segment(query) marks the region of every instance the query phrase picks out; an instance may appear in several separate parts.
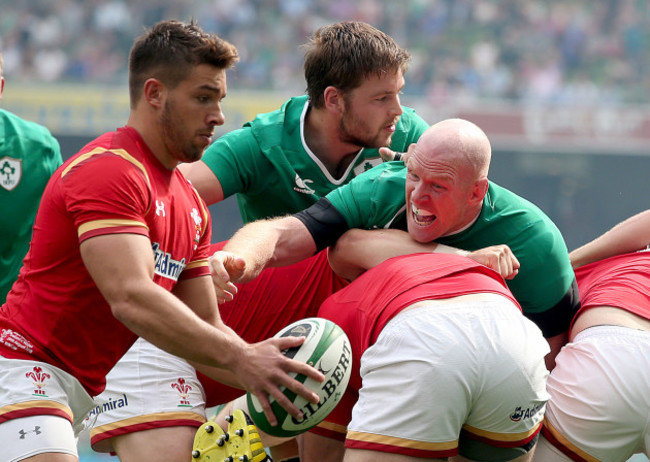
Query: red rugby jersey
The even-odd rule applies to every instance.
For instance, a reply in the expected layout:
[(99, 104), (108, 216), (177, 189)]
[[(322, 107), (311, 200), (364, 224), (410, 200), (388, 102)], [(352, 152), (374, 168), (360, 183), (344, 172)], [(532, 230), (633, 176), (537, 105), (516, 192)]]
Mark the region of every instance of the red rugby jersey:
[(347, 426), (351, 418), (352, 408), (358, 399), (358, 392), (361, 387), (360, 360), (367, 348), (374, 343), (386, 324), (406, 307), (423, 300), (442, 299), (476, 293), (494, 293), (509, 298), (518, 308), (520, 306), (499, 274), (468, 258), (450, 254), (421, 253), (392, 258), (366, 272), (348, 286), (329, 297), (321, 306), (318, 316), (332, 320), (344, 330), (350, 339), (352, 352), (352, 361), (350, 382), (341, 401), (322, 423), (311, 431), (333, 438), (344, 439)]
[(207, 262), (211, 232), (210, 216), (207, 208), (194, 189), (179, 171), (166, 169), (151, 152), (137, 132), (128, 126), (101, 136), (86, 146), (57, 170), (46, 187), (36, 219), (32, 243), (19, 277), (0, 310), (0, 355), (9, 358), (39, 360), (56, 366), (77, 377), (91, 395), (97, 395), (105, 387), (105, 376), (136, 339), (136, 335), (112, 315), (110, 308), (92, 280), (81, 259), (79, 247), (84, 240), (95, 236), (118, 233), (132, 233), (144, 235), (150, 239), (156, 261), (154, 281), (170, 291), (180, 279), (210, 274)]
[(619, 255), (585, 265), (575, 270), (579, 289), (581, 304), (581, 308), (574, 317), (574, 321), (582, 312), (597, 306), (612, 306), (628, 311), (646, 319), (650, 319), (650, 252), (643, 251)]

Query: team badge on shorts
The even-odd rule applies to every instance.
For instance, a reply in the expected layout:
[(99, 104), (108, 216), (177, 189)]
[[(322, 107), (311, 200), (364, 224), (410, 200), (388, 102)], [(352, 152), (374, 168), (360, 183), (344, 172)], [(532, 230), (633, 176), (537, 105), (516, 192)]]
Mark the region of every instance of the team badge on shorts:
[(191, 407), (191, 404), (189, 400), (189, 393), (193, 387), (186, 383), (185, 379), (179, 377), (176, 382), (171, 384), (171, 387), (177, 390), (179, 394), (179, 402), (178, 407)]
[(44, 372), (42, 368), (38, 366), (34, 366), (32, 371), (25, 374), (27, 378), (33, 379), (33, 384), (34, 390), (33, 395), (41, 397), (47, 397), (45, 389), (46, 381), (51, 378), (51, 375), (46, 372)]
[(12, 191), (20, 182), (22, 175), (22, 162), (20, 159), (16, 159), (6, 156), (1, 158), (0, 159), (0, 185), (8, 191)]

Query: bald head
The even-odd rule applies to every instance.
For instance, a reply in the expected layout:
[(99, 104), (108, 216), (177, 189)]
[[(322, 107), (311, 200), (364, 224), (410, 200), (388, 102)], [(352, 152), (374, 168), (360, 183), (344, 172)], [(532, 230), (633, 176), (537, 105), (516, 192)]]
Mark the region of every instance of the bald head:
[(444, 120), (433, 125), (423, 133), (411, 155), (424, 165), (434, 162), (442, 162), (460, 167), (471, 177), (466, 179), (473, 180), (487, 177), (491, 158), (491, 146), (486, 134), (475, 124), (464, 119), (454, 118)]

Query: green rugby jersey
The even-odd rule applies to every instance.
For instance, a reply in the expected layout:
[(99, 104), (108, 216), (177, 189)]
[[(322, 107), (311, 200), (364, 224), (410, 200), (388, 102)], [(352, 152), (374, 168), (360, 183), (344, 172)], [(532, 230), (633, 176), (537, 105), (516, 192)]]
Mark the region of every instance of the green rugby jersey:
[(29, 248), (35, 216), (44, 189), (51, 175), (62, 163), (59, 143), (50, 133), (48, 129), (36, 123), (24, 120), (8, 111), (0, 109), (0, 304), (4, 303), (7, 294), (18, 275), (23, 259)]
[[(309, 105), (307, 96), (299, 96), (287, 100), (279, 110), (261, 114), (241, 128), (220, 137), (207, 149), (202, 159), (215, 174), (221, 184), (225, 197), (236, 194), (241, 215), (244, 223), (258, 219), (298, 212), (308, 207), (331, 191), (348, 182), (357, 175), (382, 162), (377, 149), (362, 149), (340, 178), (334, 178), (320, 161), (309, 149), (304, 140), (304, 120)], [(392, 138), (391, 149), (403, 153), (411, 143), (416, 142), (429, 125), (410, 108), (403, 107), (403, 111)]]
[[(505, 281), (526, 313), (539, 313), (554, 307), (568, 291), (574, 279), (574, 274), (563, 237), (557, 227), (546, 214), (533, 204), (491, 181), (480, 215), (475, 223), (466, 230), (453, 235), (440, 238), (437, 242), (469, 251), (503, 243), (509, 246), (521, 264), (518, 275), (514, 279)], [(396, 228), (406, 230), (406, 213), (405, 186), (407, 170), (403, 162), (386, 162), (325, 196), (346, 220), (349, 228), (371, 229), (376, 228)]]

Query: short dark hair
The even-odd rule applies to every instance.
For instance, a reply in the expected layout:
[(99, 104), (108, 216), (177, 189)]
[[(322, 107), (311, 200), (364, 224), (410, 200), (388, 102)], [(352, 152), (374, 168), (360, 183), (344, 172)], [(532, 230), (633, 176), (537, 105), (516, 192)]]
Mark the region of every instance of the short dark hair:
[(145, 81), (150, 78), (157, 78), (168, 87), (173, 88), (186, 78), (193, 67), (203, 64), (208, 64), (221, 69), (227, 69), (233, 66), (239, 59), (238, 52), (235, 46), (214, 34), (204, 32), (193, 20), (189, 23), (172, 20), (165, 20), (156, 24), (136, 40), (131, 50), (129, 60), (129, 89), (132, 109), (141, 96)]
[(400, 70), (405, 74), (411, 55), (404, 49), (398, 46), (390, 36), (366, 23), (357, 21), (346, 21), (319, 28), (305, 45), (304, 73), (307, 84), (307, 93), (314, 107), (322, 107), (324, 103), (324, 90), (331, 85), (344, 92), (359, 87), (367, 77), (373, 74), (379, 75)]

